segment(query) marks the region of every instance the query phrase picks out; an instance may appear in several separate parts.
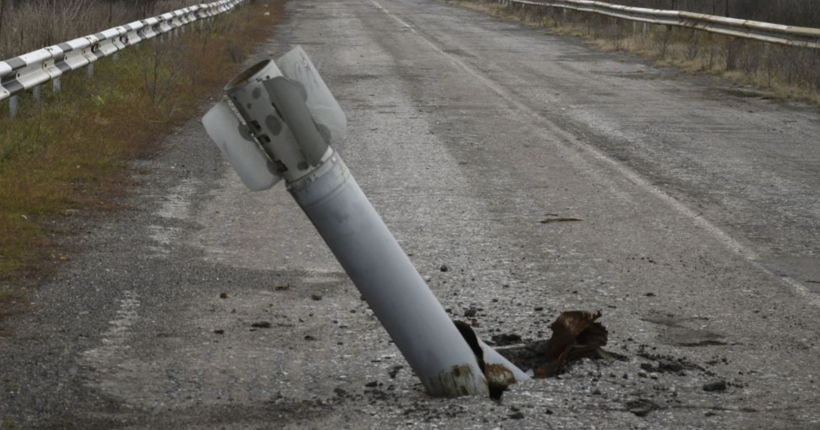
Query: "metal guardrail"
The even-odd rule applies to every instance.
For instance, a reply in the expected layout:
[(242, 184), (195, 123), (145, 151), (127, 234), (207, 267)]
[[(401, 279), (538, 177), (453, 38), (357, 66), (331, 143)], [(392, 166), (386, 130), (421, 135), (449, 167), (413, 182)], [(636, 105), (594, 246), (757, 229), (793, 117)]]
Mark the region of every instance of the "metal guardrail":
[[(88, 66), (93, 68), (93, 63), (104, 57), (116, 54), (121, 50), (138, 43), (175, 30), (195, 21), (209, 18), (229, 11), (246, 0), (222, 0), (211, 3), (196, 5), (124, 25), (41, 49), (0, 62), (0, 101), (11, 98), (14, 106), (14, 96), (27, 90), (35, 89), (35, 94), (39, 95), (39, 85), (53, 80), (55, 89), (59, 91), (59, 78), (64, 74)], [(16, 113), (13, 105), (12, 116)]]
[(589, 0), (544, 0), (540, 1), (520, 0), (499, 0), (500, 4), (509, 5), (522, 5), (545, 6), (598, 14), (637, 22), (675, 26), (744, 38), (779, 44), (820, 49), (820, 29), (782, 25), (757, 21), (745, 20), (683, 11), (654, 9), (624, 6)]

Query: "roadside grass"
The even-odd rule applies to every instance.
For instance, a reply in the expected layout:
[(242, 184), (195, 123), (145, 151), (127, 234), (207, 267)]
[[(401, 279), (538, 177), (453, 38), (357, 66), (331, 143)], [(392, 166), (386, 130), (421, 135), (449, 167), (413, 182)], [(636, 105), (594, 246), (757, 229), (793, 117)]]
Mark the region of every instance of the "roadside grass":
[(519, 6), (502, 6), (493, 1), (475, 0), (442, 0), (447, 3), (455, 4), (507, 19), (515, 20), (527, 25), (547, 28), (553, 33), (585, 38), (592, 45), (604, 50), (628, 52), (655, 61), (657, 65), (674, 67), (691, 74), (707, 74), (721, 77), (738, 84), (753, 86), (764, 92), (764, 98), (806, 102), (820, 106), (820, 50), (773, 44), (669, 26), (635, 23), (625, 20), (549, 7)]
[(219, 95), (222, 87), (259, 43), (269, 39), (273, 27), (284, 15), (284, 0), (265, 3), (253, 2), (203, 25), (194, 24), (172, 40), (155, 38), (120, 52), (118, 62), (109, 57), (96, 62), (93, 78), (79, 70), (62, 77), (62, 90), (56, 94), (44, 85), (39, 106), (28, 93), (20, 98), (20, 115), (15, 119), (9, 119), (7, 102), (0, 109), (0, 317), (20, 311), (26, 306), (25, 289), (34, 285), (62, 262), (70, 259), (70, 249), (61, 238), (90, 232), (77, 230), (77, 218), (91, 218), (118, 208), (118, 201), (132, 189), (133, 181), (129, 161), (152, 156), (163, 138), (179, 125), (201, 113), (202, 104), (210, 97)]

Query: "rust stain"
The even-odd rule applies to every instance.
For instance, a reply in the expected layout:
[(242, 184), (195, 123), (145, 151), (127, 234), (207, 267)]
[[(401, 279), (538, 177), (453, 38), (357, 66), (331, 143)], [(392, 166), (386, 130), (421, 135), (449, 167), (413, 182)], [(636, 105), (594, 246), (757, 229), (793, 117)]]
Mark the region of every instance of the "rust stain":
[(512, 371), (500, 364), (487, 364), (485, 368), (485, 376), (487, 379), (489, 384), (493, 385), (508, 386), (515, 383), (516, 381), (515, 377)]
[(430, 378), (423, 382), (429, 393), (434, 396), (447, 397), (455, 397), (467, 395), (487, 395), (489, 391), (486, 380), (482, 377), (478, 377), (474, 374), (470, 364), (463, 364), (461, 365), (455, 365), (449, 370), (442, 371), (434, 377)]

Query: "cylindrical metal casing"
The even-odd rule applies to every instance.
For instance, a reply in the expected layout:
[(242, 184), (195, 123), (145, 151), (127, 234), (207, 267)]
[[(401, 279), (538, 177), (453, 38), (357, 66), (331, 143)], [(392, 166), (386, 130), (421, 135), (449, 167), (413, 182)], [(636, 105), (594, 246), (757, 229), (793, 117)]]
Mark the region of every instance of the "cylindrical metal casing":
[(487, 383), (470, 348), (356, 182), (338, 155), (333, 153), (327, 161), (304, 178), (289, 184), (289, 190), (314, 225), (431, 395), (437, 396), (488, 395)]

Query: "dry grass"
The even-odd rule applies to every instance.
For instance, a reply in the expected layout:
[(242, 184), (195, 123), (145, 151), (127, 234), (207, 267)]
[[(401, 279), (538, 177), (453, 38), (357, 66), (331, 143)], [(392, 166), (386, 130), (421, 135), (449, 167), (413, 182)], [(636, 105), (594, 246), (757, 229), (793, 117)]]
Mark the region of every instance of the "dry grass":
[(643, 24), (586, 13), (573, 12), (551, 7), (503, 7), (492, 1), (470, 0), (458, 0), (450, 2), (508, 19), (513, 19), (528, 25), (548, 28), (554, 33), (582, 37), (600, 49), (630, 52), (655, 61), (660, 65), (676, 67), (689, 73), (704, 73), (719, 76), (738, 83), (753, 85), (765, 91), (773, 98), (809, 102), (820, 106), (820, 50), (777, 45), (667, 26), (647, 25), (645, 33)]
[(12, 302), (22, 303), (20, 289), (69, 258), (69, 252), (56, 244), (63, 234), (85, 234), (71, 227), (71, 220), (98, 212), (117, 209), (117, 201), (130, 187), (127, 161), (152, 154), (162, 136), (185, 121), (200, 114), (203, 101), (219, 92), (224, 84), (238, 68), (237, 62), (250, 56), (254, 44), (270, 37), (272, 28), (284, 14), (282, 1), (271, 1), (268, 6), (251, 4), (221, 17), (201, 31), (192, 29), (170, 42), (144, 41), (139, 49), (129, 49), (122, 52), (117, 63), (108, 58), (96, 62), (93, 79), (80, 70), (64, 76), (61, 93), (53, 94), (45, 88), (39, 109), (29, 97), (21, 97), (21, 115), (15, 120), (8, 119), (7, 104), (0, 108), (0, 260), (0, 315), (16, 310)]

